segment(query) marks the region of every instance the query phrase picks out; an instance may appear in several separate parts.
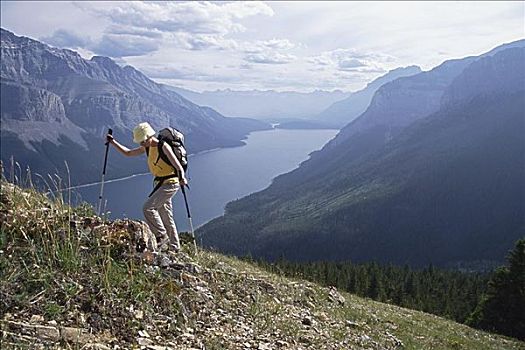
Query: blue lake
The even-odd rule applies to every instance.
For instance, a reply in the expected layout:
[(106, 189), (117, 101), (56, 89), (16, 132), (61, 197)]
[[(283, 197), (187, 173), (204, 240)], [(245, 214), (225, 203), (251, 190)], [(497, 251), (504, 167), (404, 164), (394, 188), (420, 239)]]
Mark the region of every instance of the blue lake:
[[(196, 228), (214, 218), (223, 214), (225, 205), (231, 201), (266, 188), (277, 175), (291, 171), (308, 158), (310, 153), (321, 148), (327, 142), (336, 135), (338, 130), (296, 130), (274, 129), (251, 133), (245, 141), (246, 146), (214, 150), (190, 156), (188, 174), (190, 188), (187, 192), (194, 227)], [(110, 218), (126, 218), (142, 219), (142, 204), (152, 189), (152, 176), (148, 173), (127, 178), (106, 182), (104, 188), (104, 197), (106, 201), (106, 211), (110, 212)], [(179, 190), (173, 199), (174, 214), (177, 226), (180, 231), (188, 231), (188, 222), (182, 194)], [(74, 190), (82, 199), (97, 206), (100, 187), (99, 183)], [(119, 156), (116, 152), (113, 156)]]

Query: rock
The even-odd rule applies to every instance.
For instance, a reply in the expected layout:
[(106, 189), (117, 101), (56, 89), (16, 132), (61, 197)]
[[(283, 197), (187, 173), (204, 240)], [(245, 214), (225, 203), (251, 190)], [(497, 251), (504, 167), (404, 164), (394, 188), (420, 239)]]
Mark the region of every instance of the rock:
[(60, 339), (60, 334), (59, 330), (55, 327), (49, 326), (43, 326), (37, 325), (39, 326), (34, 326), (34, 328), (36, 335), (40, 338), (47, 340), (55, 341), (59, 341)]
[(391, 339), (397, 347), (402, 347), (404, 346), (403, 342), (392, 334), (388, 332), (385, 332), (385, 335)]
[(30, 321), (30, 323), (43, 323), (45, 321), (43, 316), (39, 315), (32, 315)]
[(149, 345), (145, 348), (153, 350), (172, 350), (173, 348), (166, 346), (150, 345)]
[(304, 325), (308, 326), (312, 326), (314, 323), (313, 319), (311, 318), (313, 317), (307, 316), (303, 318), (302, 323)]
[(138, 344), (141, 346), (148, 346), (153, 345), (153, 341), (147, 338), (139, 337), (136, 339)]
[(317, 319), (321, 321), (325, 321), (328, 320), (328, 315), (327, 317), (326, 313), (322, 312), (317, 312), (315, 313), (314, 314), (314, 315)]
[(187, 286), (196, 285), (197, 283), (197, 278), (189, 274), (185, 273), (181, 273), (181, 277), (183, 284)]
[(145, 263), (150, 265), (154, 263), (155, 258), (154, 254), (150, 251), (144, 251), (142, 254), (142, 259)]
[(144, 330), (139, 330), (139, 332), (138, 332), (140, 337), (149, 338), (150, 338), (150, 336), (148, 332)]
[(167, 256), (163, 255), (161, 255), (157, 264), (161, 267), (166, 268), (172, 265), (172, 261)]
[(87, 343), (89, 344), (85, 344), (82, 348), (84, 349), (101, 350), (110, 350), (112, 349), (108, 346), (104, 344), (100, 343)]
[(289, 344), (285, 341), (281, 340), (277, 340), (276, 343), (277, 346), (280, 347), (288, 347)]
[(370, 341), (372, 339), (367, 335), (362, 335), (360, 338), (361, 341), (366, 342)]
[(344, 297), (339, 293), (335, 287), (330, 287), (329, 294), (329, 298), (332, 302), (336, 302), (342, 305), (344, 305), (346, 301)]
[(88, 322), (90, 328), (95, 330), (96, 331), (101, 329), (102, 327), (103, 320), (100, 314), (94, 312), (90, 314), (89, 314), (87, 318), (87, 322)]
[(63, 340), (67, 342), (74, 343), (84, 344), (89, 342), (91, 339), (91, 335), (87, 333), (87, 331), (83, 329), (79, 328), (69, 327), (62, 327), (60, 330), (60, 335)]
[(202, 269), (201, 267), (195, 264), (191, 263), (188, 263), (184, 265), (184, 270), (185, 270), (190, 273), (195, 274), (200, 274), (200, 273)]
[(261, 343), (263, 342), (259, 343), (257, 349), (260, 350), (272, 350), (272, 349), (268, 343)]
[(185, 269), (185, 265), (180, 263), (174, 262), (171, 266), (171, 268), (178, 270), (183, 270)]
[(136, 310), (135, 312), (134, 310), (134, 317), (139, 320), (143, 319), (144, 315), (144, 312), (140, 310)]
[(346, 326), (352, 328), (359, 328), (361, 325), (359, 323), (349, 320), (346, 321)]

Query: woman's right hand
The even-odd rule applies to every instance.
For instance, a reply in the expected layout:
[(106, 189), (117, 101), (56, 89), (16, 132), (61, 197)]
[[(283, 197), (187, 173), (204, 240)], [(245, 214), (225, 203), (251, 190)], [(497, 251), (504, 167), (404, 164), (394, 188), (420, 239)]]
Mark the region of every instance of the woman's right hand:
[(112, 143), (114, 139), (114, 137), (110, 134), (108, 133), (106, 136), (106, 144), (108, 143)]

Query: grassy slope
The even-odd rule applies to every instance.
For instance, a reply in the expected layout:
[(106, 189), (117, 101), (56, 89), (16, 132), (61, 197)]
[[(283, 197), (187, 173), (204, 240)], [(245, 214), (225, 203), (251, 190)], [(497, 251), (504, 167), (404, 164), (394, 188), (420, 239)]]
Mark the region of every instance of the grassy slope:
[[(197, 255), (190, 254), (190, 245), (185, 247), (186, 253), (160, 255), (154, 259), (148, 254), (137, 254), (135, 250), (137, 224), (123, 221), (103, 222), (90, 214), (87, 208), (70, 208), (61, 200), (49, 201), (35, 192), (21, 191), (2, 181), (1, 211), (0, 262), (2, 277), (0, 284), (2, 348), (34, 348), (40, 345), (49, 348), (80, 348), (95, 344), (109, 347), (133, 348), (140, 344), (178, 349), (204, 348), (211, 349), (362, 349), (524, 349), (525, 343), (480, 331), (431, 315), (365, 299), (307, 282), (269, 273), (247, 262), (208, 251), (199, 251)], [(73, 339), (64, 335), (43, 337), (41, 332), (30, 329), (36, 325), (52, 328), (75, 327), (83, 335)], [(169, 261), (162, 268), (159, 258)]]

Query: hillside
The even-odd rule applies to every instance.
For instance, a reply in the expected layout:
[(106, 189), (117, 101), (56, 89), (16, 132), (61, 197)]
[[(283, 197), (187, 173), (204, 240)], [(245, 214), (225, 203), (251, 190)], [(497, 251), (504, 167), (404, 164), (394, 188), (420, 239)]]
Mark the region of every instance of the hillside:
[(522, 349), (525, 343), (490, 334), (434, 316), (365, 299), (307, 282), (269, 273), (246, 262), (204, 250), (193, 254), (191, 244), (183, 246), (185, 253), (160, 253), (156, 255), (144, 250), (142, 223), (125, 220), (107, 222), (93, 215), (88, 207), (70, 208), (66, 204), (68, 197), (51, 200), (32, 190), (23, 190), (1, 180), (0, 216), (1, 220), (0, 261), (3, 276), (0, 284), (2, 348), (45, 348), (49, 349), (70, 348), (99, 349), (125, 348), (174, 349), (426, 349)]
[[(82, 183), (99, 179), (103, 150), (103, 137), (108, 128), (114, 129), (115, 136), (128, 145), (132, 144), (131, 131), (139, 122), (147, 121), (157, 130), (167, 126), (177, 127), (185, 133), (190, 154), (209, 149), (242, 145), (242, 139), (251, 131), (269, 128), (267, 124), (254, 120), (227, 118), (210, 108), (197, 105), (152, 80), (131, 66), (121, 67), (109, 58), (100, 56), (84, 59), (74, 51), (52, 47), (32, 39), (18, 36), (1, 28), (1, 53), (2, 59), (0, 64), (2, 141), (1, 157), (5, 164), (12, 155), (24, 170), (28, 164), (33, 171), (43, 174), (64, 173), (64, 161), (67, 161), (75, 183)], [(145, 169), (144, 160), (115, 158), (109, 165), (111, 174), (115, 177), (132, 174)]]
[(408, 66), (395, 69), (369, 83), (364, 89), (354, 92), (348, 97), (340, 101), (334, 103), (326, 109), (314, 117), (314, 119), (339, 128), (343, 127), (351, 122), (365, 112), (369, 105), (374, 95), (380, 87), (387, 83), (402, 77), (411, 76), (422, 72), (418, 66)]
[(397, 264), (455, 266), (459, 264), (500, 263), (515, 241), (523, 236), (525, 204), (525, 167), (524, 114), (525, 48), (509, 48), (490, 56), (447, 62), (434, 70), (386, 84), (378, 91), (366, 112), (342, 130), (333, 140), (294, 171), (279, 177), (265, 190), (228, 204), (225, 215), (201, 227), (198, 232), (206, 245), (228, 253), (275, 259), (281, 256), (295, 260), (339, 260), (391, 262)]

